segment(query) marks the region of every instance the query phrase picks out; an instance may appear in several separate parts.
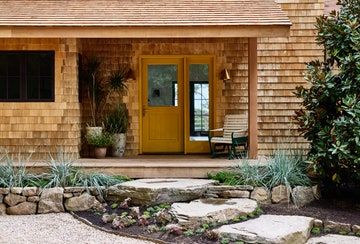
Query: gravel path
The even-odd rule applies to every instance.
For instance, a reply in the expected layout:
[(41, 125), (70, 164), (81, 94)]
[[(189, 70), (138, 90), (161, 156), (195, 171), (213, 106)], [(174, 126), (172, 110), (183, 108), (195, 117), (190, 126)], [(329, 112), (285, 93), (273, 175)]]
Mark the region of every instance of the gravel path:
[(81, 244), (85, 243), (92, 244), (140, 244), (150, 244), (153, 242), (150, 242), (123, 237), (101, 231), (88, 226), (73, 218), (70, 214), (62, 213), (56, 214), (31, 215), (23, 216), (0, 216), (0, 244), (25, 244), (29, 243), (34, 244), (55, 244), (62, 243), (60, 244), (72, 243)]

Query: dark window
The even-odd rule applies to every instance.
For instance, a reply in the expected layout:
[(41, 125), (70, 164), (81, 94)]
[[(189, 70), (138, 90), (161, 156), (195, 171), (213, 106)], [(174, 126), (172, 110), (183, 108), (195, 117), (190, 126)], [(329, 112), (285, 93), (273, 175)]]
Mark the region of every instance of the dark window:
[(195, 82), (190, 82), (190, 136), (207, 136), (209, 128), (209, 85), (207, 81), (202, 82), (199, 81)]
[(54, 101), (54, 51), (28, 51), (24, 52), (12, 51), (0, 51), (0, 101), (16, 102), (17, 101), (47, 101), (51, 102)]

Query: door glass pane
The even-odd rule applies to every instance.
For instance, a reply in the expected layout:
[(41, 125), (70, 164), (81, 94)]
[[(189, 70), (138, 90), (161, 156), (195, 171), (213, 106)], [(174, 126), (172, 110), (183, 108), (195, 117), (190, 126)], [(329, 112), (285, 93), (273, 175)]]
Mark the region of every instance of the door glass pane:
[(148, 106), (178, 106), (178, 88), (177, 83), (178, 83), (177, 79), (178, 75), (177, 65), (157, 65), (148, 65)]
[(190, 132), (191, 140), (196, 140), (207, 139), (208, 132), (209, 128), (209, 68), (208, 64), (190, 64), (189, 67), (190, 94)]

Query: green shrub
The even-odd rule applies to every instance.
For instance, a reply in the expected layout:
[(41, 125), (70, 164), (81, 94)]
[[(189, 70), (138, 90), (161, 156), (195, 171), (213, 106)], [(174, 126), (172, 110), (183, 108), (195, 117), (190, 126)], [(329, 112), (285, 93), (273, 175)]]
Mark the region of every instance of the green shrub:
[(118, 104), (116, 108), (107, 115), (104, 120), (104, 126), (106, 131), (112, 134), (125, 133), (127, 132), (128, 127), (129, 123), (128, 118), (128, 112), (125, 104)]
[(297, 120), (305, 138), (309, 140), (311, 148), (308, 155), (309, 159), (313, 164), (315, 170), (320, 176), (324, 186), (331, 189), (331, 195), (335, 194), (334, 190), (340, 193), (342, 188), (346, 188), (360, 184), (360, 60), (360, 0), (341, 0), (342, 8), (339, 13), (333, 12), (327, 17), (318, 17), (316, 27), (318, 31), (317, 42), (325, 48), (325, 58), (324, 62), (317, 60), (313, 61), (308, 64), (305, 78), (310, 86), (297, 88), (296, 96), (303, 99), (303, 109), (297, 111)]
[(87, 135), (86, 137), (88, 144), (93, 146), (96, 147), (102, 148), (103, 147), (107, 147), (113, 145), (114, 141), (114, 140), (113, 136), (109, 133), (108, 132), (105, 132), (101, 133), (92, 133)]
[(229, 170), (224, 170), (226, 171), (222, 171), (212, 174), (214, 173), (208, 173), (208, 178), (219, 181), (221, 183), (223, 183), (227, 185), (237, 185), (241, 184), (241, 182), (238, 174), (234, 172)]

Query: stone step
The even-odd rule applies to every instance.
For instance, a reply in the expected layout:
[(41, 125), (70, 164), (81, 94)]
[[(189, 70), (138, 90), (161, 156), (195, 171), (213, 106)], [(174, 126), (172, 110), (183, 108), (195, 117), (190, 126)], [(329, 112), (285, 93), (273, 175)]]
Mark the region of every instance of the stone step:
[(176, 178), (172, 179), (157, 178), (153, 179), (142, 179), (125, 182), (109, 188), (106, 195), (107, 200), (120, 202), (127, 198), (131, 198), (131, 204), (144, 206), (145, 205), (154, 205), (162, 203), (169, 203), (190, 201), (196, 199), (201, 198), (204, 194), (209, 185), (214, 185), (217, 181), (202, 179), (180, 179)]
[(349, 236), (332, 234), (327, 234), (329, 235), (326, 235), (318, 237), (313, 237), (308, 240), (307, 244), (320, 244), (318, 243), (325, 244), (360, 244), (360, 237), (353, 236)]
[(291, 244), (295, 243), (300, 244), (305, 243), (309, 238), (314, 219), (309, 217), (299, 216), (268, 215), (261, 215), (260, 217), (236, 224), (224, 225), (214, 231), (218, 233), (220, 237), (227, 238), (233, 241), (240, 241), (254, 243), (268, 243)]
[(218, 223), (231, 220), (239, 216), (245, 216), (249, 214), (254, 212), (258, 206), (256, 201), (254, 200), (243, 198), (234, 198), (228, 199), (211, 198), (207, 199), (200, 199), (186, 203), (176, 203), (172, 204), (170, 212), (178, 219), (180, 225), (184, 227), (193, 229), (199, 226), (204, 223)]

